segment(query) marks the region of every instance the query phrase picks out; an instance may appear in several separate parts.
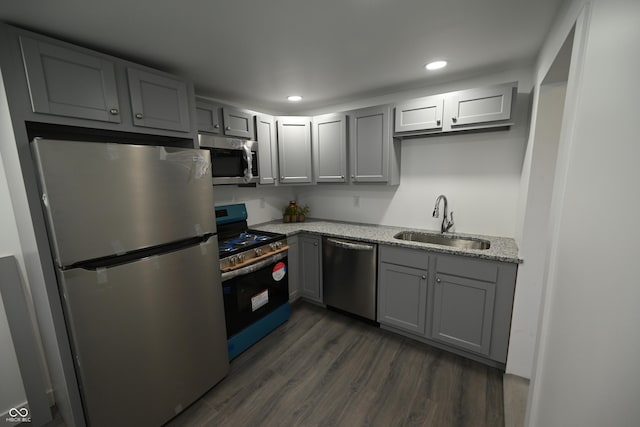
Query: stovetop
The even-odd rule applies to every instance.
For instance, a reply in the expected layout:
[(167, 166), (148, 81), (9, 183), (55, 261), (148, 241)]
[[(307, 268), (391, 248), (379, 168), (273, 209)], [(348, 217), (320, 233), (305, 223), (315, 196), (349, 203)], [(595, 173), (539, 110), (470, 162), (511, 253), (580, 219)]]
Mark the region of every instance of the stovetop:
[(232, 255), (239, 252), (258, 247), (284, 239), (284, 235), (270, 233), (266, 233), (247, 229), (247, 230), (231, 237), (221, 238), (219, 245), (219, 253), (221, 258)]
[(223, 272), (237, 269), (265, 259), (272, 255), (283, 253), (287, 250), (286, 235), (248, 229), (246, 205), (242, 204), (215, 206), (219, 245), (220, 268)]

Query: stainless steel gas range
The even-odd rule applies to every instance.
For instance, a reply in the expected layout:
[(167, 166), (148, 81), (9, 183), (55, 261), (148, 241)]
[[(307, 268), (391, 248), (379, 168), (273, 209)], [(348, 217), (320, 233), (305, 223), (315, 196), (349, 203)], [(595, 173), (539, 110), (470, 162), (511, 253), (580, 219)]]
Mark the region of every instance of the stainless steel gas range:
[(246, 207), (243, 203), (215, 207), (216, 220), (219, 238), (219, 252), (228, 342), (229, 359), (234, 358), (287, 320), (290, 313), (288, 285), (288, 248), (285, 235), (252, 230), (248, 228)]

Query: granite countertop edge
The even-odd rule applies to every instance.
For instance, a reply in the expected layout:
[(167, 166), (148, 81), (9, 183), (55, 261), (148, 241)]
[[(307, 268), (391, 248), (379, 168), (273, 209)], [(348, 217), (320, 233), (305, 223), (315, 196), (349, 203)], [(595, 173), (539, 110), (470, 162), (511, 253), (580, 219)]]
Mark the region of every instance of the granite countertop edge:
[(406, 227), (367, 224), (329, 220), (308, 219), (304, 222), (284, 223), (278, 220), (252, 225), (251, 229), (283, 234), (287, 236), (293, 236), (300, 233), (308, 233), (348, 239), (353, 239), (365, 242), (391, 245), (409, 248), (427, 250), (434, 252), (472, 257), (483, 259), (519, 264), (524, 261), (518, 257), (518, 248), (514, 239), (505, 237), (469, 234), (463, 233), (446, 233), (447, 235), (486, 240), (490, 241), (490, 248), (485, 250), (457, 248), (453, 247), (395, 239), (394, 235), (401, 231), (414, 231), (440, 235), (439, 231)]

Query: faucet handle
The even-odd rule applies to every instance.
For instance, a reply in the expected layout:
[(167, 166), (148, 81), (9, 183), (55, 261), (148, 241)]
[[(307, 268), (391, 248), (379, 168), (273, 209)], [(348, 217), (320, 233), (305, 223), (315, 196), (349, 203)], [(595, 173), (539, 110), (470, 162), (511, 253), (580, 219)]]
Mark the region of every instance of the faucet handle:
[(452, 226), (453, 228), (454, 223), (453, 214), (453, 210), (450, 214), (450, 219), (446, 219), (446, 231), (448, 231)]

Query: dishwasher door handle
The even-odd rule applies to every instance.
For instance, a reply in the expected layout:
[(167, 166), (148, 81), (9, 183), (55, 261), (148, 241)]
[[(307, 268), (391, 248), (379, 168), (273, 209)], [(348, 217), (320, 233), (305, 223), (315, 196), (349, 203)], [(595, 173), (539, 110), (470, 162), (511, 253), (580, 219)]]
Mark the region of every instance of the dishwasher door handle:
[(360, 250), (365, 250), (369, 251), (375, 249), (375, 245), (353, 243), (345, 241), (329, 238), (327, 238), (327, 242), (339, 247), (347, 249)]

